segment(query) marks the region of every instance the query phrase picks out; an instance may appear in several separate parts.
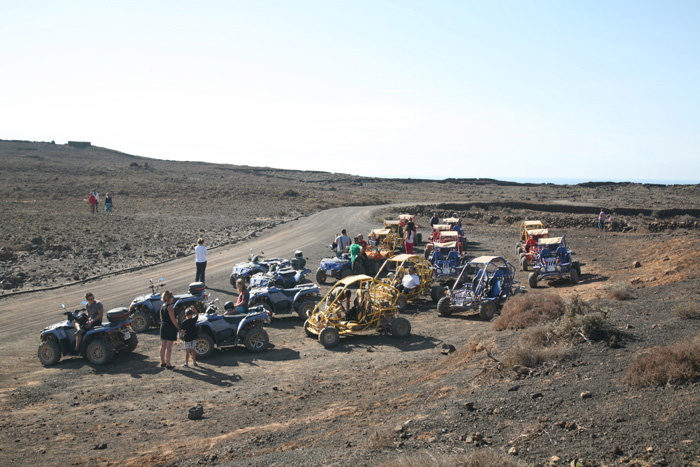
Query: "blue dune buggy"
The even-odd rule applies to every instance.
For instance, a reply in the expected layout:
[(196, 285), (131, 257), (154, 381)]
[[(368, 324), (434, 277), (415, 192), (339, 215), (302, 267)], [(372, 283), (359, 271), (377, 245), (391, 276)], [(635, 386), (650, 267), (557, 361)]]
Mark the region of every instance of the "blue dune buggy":
[[(483, 256), (472, 259), (465, 264), (452, 289), (448, 290), (445, 296), (438, 301), (438, 313), (442, 316), (448, 316), (456, 312), (465, 311), (478, 311), (481, 318), (485, 320), (490, 320), (509, 298), (514, 294), (515, 276), (515, 267), (499, 256)], [(471, 273), (473, 278), (470, 282), (467, 277)]]
[[(102, 365), (109, 363), (116, 353), (134, 351), (138, 344), (138, 336), (130, 329), (131, 322), (127, 308), (116, 308), (106, 313), (108, 322), (94, 325), (91, 329), (86, 332), (82, 340), (79, 355), (86, 357), (91, 364)], [(45, 367), (57, 364), (63, 355), (76, 355), (74, 351), (76, 340), (74, 322), (84, 324), (88, 319), (84, 308), (73, 311), (63, 311), (67, 319), (47, 327), (42, 331), (40, 337), (41, 343), (38, 349), (38, 358)]]
[(568, 248), (564, 237), (543, 238), (540, 238), (538, 244), (539, 250), (533, 270), (529, 275), (528, 280), (530, 288), (536, 288), (539, 280), (545, 279), (549, 280), (554, 279), (568, 279), (574, 285), (578, 283), (581, 273), (581, 264), (577, 261), (572, 261), (572, 251)]
[(267, 287), (255, 287), (250, 289), (250, 293), (249, 306), (255, 306), (260, 305), (272, 315), (280, 313), (291, 313), (296, 312), (301, 319), (306, 320), (310, 312), (314, 309), (319, 298), (320, 288), (315, 284), (302, 284), (292, 288), (285, 289), (273, 286)]
[(351, 275), (352, 273), (352, 263), (349, 253), (343, 253), (338, 257), (329, 257), (321, 259), (320, 266), (316, 272), (316, 281), (320, 284), (324, 284), (329, 276), (331, 276), (339, 280)]
[[(198, 358), (205, 358), (212, 355), (216, 347), (223, 347), (236, 346), (240, 343), (244, 344), (248, 351), (255, 353), (264, 351), (269, 346), (269, 336), (262, 326), (270, 321), (269, 314), (261, 307), (250, 309), (248, 313), (242, 313), (231, 315), (221, 315), (215, 303), (218, 299), (209, 304), (204, 314), (199, 316), (196, 324), (198, 336), (195, 342), (195, 351)], [(229, 302), (223, 307), (228, 310), (233, 308), (233, 304)]]
[(240, 278), (248, 283), (254, 274), (268, 272), (272, 264), (278, 267), (290, 266), (290, 261), (282, 258), (276, 258), (264, 259), (264, 252), (261, 251), (259, 255), (253, 254), (251, 249), (251, 252), (248, 262), (234, 264), (232, 270), (230, 277), (230, 283), (235, 289), (236, 285), (236, 280)]

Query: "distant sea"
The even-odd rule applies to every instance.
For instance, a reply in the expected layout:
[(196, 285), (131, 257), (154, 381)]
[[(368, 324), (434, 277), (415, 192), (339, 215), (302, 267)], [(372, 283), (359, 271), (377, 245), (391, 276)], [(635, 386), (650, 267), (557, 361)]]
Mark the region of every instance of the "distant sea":
[(495, 180), (522, 183), (536, 183), (540, 184), (549, 183), (559, 185), (571, 185), (589, 182), (608, 182), (621, 183), (626, 182), (648, 184), (673, 185), (689, 185), (700, 184), (700, 179), (692, 180), (642, 179), (613, 179), (597, 180), (574, 178), (538, 178), (534, 177), (530, 178), (508, 178), (486, 177), (440, 177), (422, 176), (416, 177), (394, 176), (383, 174), (380, 178), (393, 178), (439, 180), (443, 180), (447, 178), (491, 178)]

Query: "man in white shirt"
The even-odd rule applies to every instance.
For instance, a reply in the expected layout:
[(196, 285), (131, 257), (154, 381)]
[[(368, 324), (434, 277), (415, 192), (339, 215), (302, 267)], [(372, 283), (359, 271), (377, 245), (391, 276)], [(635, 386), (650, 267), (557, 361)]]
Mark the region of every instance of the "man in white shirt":
[(343, 229), (340, 235), (336, 239), (336, 245), (337, 243), (336, 252), (336, 256), (339, 257), (351, 243), (351, 239), (347, 236), (345, 228)]
[(401, 290), (404, 293), (409, 293), (413, 291), (417, 287), (420, 285), (420, 277), (416, 273), (416, 269), (413, 267), (409, 267), (408, 273), (404, 275), (402, 279)]

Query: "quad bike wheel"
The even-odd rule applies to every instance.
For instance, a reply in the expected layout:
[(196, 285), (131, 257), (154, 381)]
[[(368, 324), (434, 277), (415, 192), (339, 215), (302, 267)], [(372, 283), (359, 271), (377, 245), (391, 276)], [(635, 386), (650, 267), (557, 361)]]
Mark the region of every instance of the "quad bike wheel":
[(125, 341), (126, 345), (126, 347), (124, 351), (128, 353), (133, 351), (137, 348), (138, 344), (138, 337), (136, 333), (132, 332), (130, 336), (130, 338)]
[(352, 273), (352, 268), (347, 266), (345, 266), (341, 269), (340, 274), (340, 279), (343, 279), (351, 275)]
[(404, 318), (400, 317), (391, 321), (391, 333), (393, 337), (398, 338), (405, 338), (409, 336), (411, 331), (411, 326), (409, 321)]
[(339, 343), (340, 338), (339, 333), (337, 329), (333, 327), (327, 327), (322, 329), (318, 336), (319, 342), (326, 348), (331, 348), (337, 346)]
[(578, 272), (575, 268), (571, 268), (569, 273), (570, 275), (570, 280), (571, 284), (576, 285), (579, 281), (579, 276)]
[(262, 328), (258, 327), (254, 327), (248, 331), (245, 337), (244, 343), (248, 351), (255, 353), (263, 352), (268, 346), (269, 342), (269, 337), (267, 332)]
[(444, 287), (438, 285), (431, 287), (431, 291), (430, 293), (432, 301), (435, 303), (439, 302), (440, 298), (444, 297), (446, 293), (446, 291)]
[(55, 340), (51, 339), (41, 343), (38, 349), (38, 357), (41, 362), (44, 366), (50, 366), (54, 365), (58, 363), (61, 357), (61, 352), (59, 344)]
[(215, 348), (213, 339), (207, 333), (203, 333), (198, 335), (197, 339), (195, 341), (195, 351), (197, 359), (210, 357), (213, 353)]
[(485, 302), (481, 304), (479, 312), (481, 319), (488, 321), (492, 319), (496, 312), (496, 305), (492, 302)]
[(399, 311), (399, 312), (404, 313), (407, 308), (407, 299), (405, 295), (401, 293), (397, 296), (397, 298), (396, 305)]
[(139, 333), (146, 332), (149, 328), (151, 324), (151, 319), (147, 312), (143, 310), (139, 310), (132, 315), (132, 328), (134, 332)]
[(327, 274), (325, 270), (321, 268), (320, 268), (316, 271), (316, 275), (315, 275), (317, 283), (322, 285), (326, 283), (325, 282), (327, 278)]
[(297, 311), (298, 315), (301, 319), (305, 320), (309, 318), (316, 305), (314, 301), (308, 300), (301, 302)]
[(106, 340), (97, 338), (90, 342), (87, 347), (86, 355), (89, 362), (96, 365), (104, 365), (108, 363), (113, 359), (114, 353), (113, 349), (110, 343)]
[(538, 271), (533, 271), (533, 272), (529, 274), (528, 279), (529, 286), (532, 288), (537, 288), (538, 278), (539, 274)]
[(232, 273), (230, 276), (230, 283), (234, 288), (235, 290), (236, 286), (236, 282), (238, 278), (238, 275)]
[(452, 310), (450, 305), (451, 297), (445, 296), (441, 298), (440, 298), (437, 305), (438, 311), (438, 313), (442, 316), (449, 316), (452, 314)]

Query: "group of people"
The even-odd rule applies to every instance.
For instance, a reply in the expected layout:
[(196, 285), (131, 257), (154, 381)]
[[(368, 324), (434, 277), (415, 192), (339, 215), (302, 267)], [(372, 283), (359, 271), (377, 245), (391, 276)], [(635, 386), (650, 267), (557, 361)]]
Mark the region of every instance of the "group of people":
[[(606, 216), (606, 215), (603, 209), (601, 209), (601, 210), (598, 217), (598, 228), (601, 230), (605, 230)], [(612, 214), (607, 215), (608, 230), (612, 230), (613, 218)]]
[[(90, 206), (90, 213), (99, 213), (99, 192), (95, 189), (94, 191), (90, 192), (88, 198), (88, 202)], [(104, 201), (104, 209), (106, 213), (113, 213), (113, 202), (110, 193), (106, 193)]]

